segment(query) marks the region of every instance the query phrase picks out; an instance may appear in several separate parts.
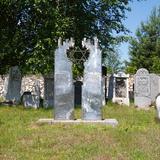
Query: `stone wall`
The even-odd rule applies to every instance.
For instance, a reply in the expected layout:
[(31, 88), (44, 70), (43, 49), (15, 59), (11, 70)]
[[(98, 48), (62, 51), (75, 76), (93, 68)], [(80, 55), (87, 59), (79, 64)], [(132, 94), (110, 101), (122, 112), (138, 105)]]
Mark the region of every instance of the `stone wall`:
[(4, 92), (4, 81), (5, 77), (0, 76), (0, 94), (1, 98)]
[[(40, 82), (41, 97), (43, 98), (44, 94), (44, 80), (42, 76), (41, 76), (27, 75), (29, 76), (24, 76), (22, 79), (21, 94), (22, 96), (23, 92), (28, 91), (32, 92), (34, 87), (33, 87), (38, 79), (39, 83)], [(4, 81), (6, 76), (2, 77), (1, 75), (0, 77), (0, 97), (3, 97), (4, 89)]]
[[(41, 96), (43, 99), (44, 93), (44, 78), (42, 76), (28, 75), (26, 77), (25, 75), (22, 79), (22, 88), (21, 93), (22, 95), (24, 91), (31, 91), (32, 93), (33, 87), (35, 84), (35, 83), (37, 80), (40, 81)], [(0, 97), (2, 97), (4, 92), (4, 85), (5, 75), (4, 77), (0, 76)], [(134, 75), (130, 75), (129, 82), (129, 91), (133, 91)], [(110, 75), (107, 75), (107, 84), (109, 84), (109, 80), (108, 82)]]

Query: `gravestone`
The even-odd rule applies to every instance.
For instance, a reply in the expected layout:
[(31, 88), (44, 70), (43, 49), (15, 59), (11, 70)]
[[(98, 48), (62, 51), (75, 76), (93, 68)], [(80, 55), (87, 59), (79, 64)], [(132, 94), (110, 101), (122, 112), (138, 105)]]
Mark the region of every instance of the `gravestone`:
[(81, 106), (82, 102), (82, 88), (83, 82), (81, 80), (77, 80), (74, 84), (75, 88), (74, 97), (75, 95), (74, 100), (75, 106)]
[(159, 86), (160, 88), (159, 79), (160, 79), (158, 75), (154, 74), (150, 74), (151, 89), (151, 98), (152, 104), (154, 104), (156, 100), (156, 96), (157, 96), (159, 92), (160, 94)]
[(128, 81), (129, 75), (122, 72), (120, 72), (116, 74), (113, 74), (113, 86), (112, 91), (113, 89), (113, 94), (112, 101), (113, 103), (124, 104), (128, 106), (129, 106), (129, 85)]
[(55, 106), (54, 105), (54, 76), (52, 75), (47, 75), (49, 76), (44, 76), (44, 99), (43, 106), (46, 108)]
[(158, 119), (160, 119), (160, 96), (159, 94), (156, 98), (156, 106)]
[(108, 100), (112, 100), (113, 96), (114, 80), (114, 78), (113, 74), (109, 76), (108, 77)]
[(85, 47), (89, 50), (90, 54), (88, 59), (84, 64), (84, 77), (82, 89), (82, 119), (85, 120), (101, 120), (102, 118), (101, 107), (102, 109), (102, 75), (101, 52), (99, 48), (98, 47), (98, 41), (96, 37), (94, 40), (94, 44), (93, 44), (88, 40), (87, 42), (85, 38), (83, 42), (82, 43), (83, 47)]
[(34, 108), (36, 109), (40, 107), (40, 82), (37, 80), (34, 85), (33, 90), (32, 92), (28, 91), (24, 92), (23, 95), (23, 99), (22, 99), (24, 107), (29, 108)]
[(21, 89), (21, 84), (22, 78), (21, 73), (18, 67), (19, 66), (13, 66), (15, 67), (11, 67), (9, 71), (9, 75), (10, 76), (6, 77), (4, 85), (5, 85), (4, 88), (4, 98), (8, 101), (13, 101), (14, 103), (18, 103), (20, 102), (21, 94), (20, 95)]
[(22, 99), (24, 107), (26, 107), (26, 108), (34, 106), (33, 101), (33, 99), (30, 91), (27, 91), (23, 93), (23, 99)]
[(134, 87), (134, 100), (135, 106), (137, 106), (139, 108), (145, 108), (150, 106), (151, 104), (151, 92), (150, 85), (151, 87), (150, 76), (148, 70), (144, 69), (146, 68), (143, 68), (139, 69), (136, 73), (134, 80), (135, 81), (134, 84), (135, 84)]
[(58, 42), (58, 47), (55, 52), (55, 61), (54, 83), (54, 118), (57, 120), (67, 120), (74, 119), (74, 114), (73, 116), (74, 110), (74, 92), (72, 70), (72, 64), (69, 60), (67, 56), (67, 51), (69, 48), (70, 47), (74, 45), (73, 41), (66, 41), (62, 43), (60, 38)]

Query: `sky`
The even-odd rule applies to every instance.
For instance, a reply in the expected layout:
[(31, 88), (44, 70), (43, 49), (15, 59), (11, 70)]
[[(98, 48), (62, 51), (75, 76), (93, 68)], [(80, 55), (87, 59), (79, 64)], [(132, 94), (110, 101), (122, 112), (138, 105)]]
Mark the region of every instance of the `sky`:
[[(126, 13), (127, 18), (126, 19), (124, 22), (124, 25), (132, 32), (128, 35), (135, 36), (136, 29), (139, 27), (141, 22), (146, 22), (151, 13), (152, 9), (157, 6), (160, 6), (160, 0), (143, 0), (138, 2), (137, 0), (133, 0), (133, 2), (131, 2), (129, 6), (131, 7), (131, 11)], [(127, 43), (122, 43), (119, 47), (119, 54), (121, 55), (121, 59), (123, 60), (127, 60), (129, 59), (128, 52), (128, 48), (129, 44)]]

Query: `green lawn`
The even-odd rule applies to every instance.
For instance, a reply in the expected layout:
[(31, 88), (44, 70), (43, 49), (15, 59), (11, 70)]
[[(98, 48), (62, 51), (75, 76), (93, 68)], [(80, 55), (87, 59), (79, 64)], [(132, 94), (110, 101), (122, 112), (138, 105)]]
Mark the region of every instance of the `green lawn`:
[[(10, 107), (0, 106), (0, 160), (113, 160), (160, 160), (160, 123), (156, 119), (156, 112), (154, 107), (147, 111), (139, 111), (132, 107), (121, 106), (109, 104), (103, 110), (103, 114), (104, 118), (115, 118), (119, 121), (119, 125), (114, 128), (102, 125), (86, 124), (68, 125), (70, 124), (42, 125), (35, 124), (39, 118), (51, 118), (53, 113), (52, 109), (40, 109), (36, 110), (32, 109), (25, 109), (21, 107)], [(80, 118), (80, 109), (75, 110), (76, 118)]]

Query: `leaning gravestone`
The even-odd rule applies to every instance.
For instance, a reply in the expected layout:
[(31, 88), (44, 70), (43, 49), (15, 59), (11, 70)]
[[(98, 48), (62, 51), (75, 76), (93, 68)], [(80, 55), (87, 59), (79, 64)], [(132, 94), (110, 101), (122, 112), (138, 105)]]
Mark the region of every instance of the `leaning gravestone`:
[(67, 56), (67, 51), (69, 48), (70, 47), (74, 45), (73, 42), (74, 41), (66, 41), (62, 44), (60, 39), (59, 38), (58, 47), (55, 52), (55, 63), (54, 82), (54, 116), (56, 120), (67, 120), (74, 119), (74, 114), (73, 116), (74, 110), (74, 91), (72, 73), (72, 64), (69, 60)]
[(19, 66), (13, 66), (15, 67), (11, 67), (9, 71), (9, 77), (6, 77), (5, 81), (4, 92), (4, 98), (8, 101), (13, 101), (14, 103), (18, 103), (20, 102), (21, 94), (20, 95), (21, 89), (21, 84), (22, 78), (21, 73), (18, 67)]
[(82, 119), (87, 120), (101, 120), (102, 118), (101, 107), (102, 109), (102, 77), (101, 52), (99, 48), (98, 47), (98, 41), (95, 37), (94, 41), (94, 45), (88, 40), (87, 42), (85, 38), (83, 42), (82, 41), (82, 45), (88, 49), (90, 53), (88, 60), (85, 62), (84, 67), (85, 67), (84, 72), (84, 78), (82, 90)]
[(152, 104), (154, 104), (156, 100), (156, 96), (157, 96), (159, 92), (160, 94), (159, 88), (160, 84), (159, 83), (159, 79), (160, 79), (158, 75), (154, 74), (150, 74), (151, 86), (151, 98)]
[(43, 106), (46, 108), (55, 106), (54, 105), (54, 76), (52, 75), (47, 75), (49, 76), (44, 76), (44, 99)]
[(135, 81), (134, 84), (135, 84), (134, 99), (135, 106), (137, 106), (139, 108), (145, 108), (150, 106), (151, 104), (151, 91), (150, 87), (151, 83), (150, 80), (150, 76), (148, 70), (147, 70), (143, 68), (139, 69), (136, 73), (134, 81)]

